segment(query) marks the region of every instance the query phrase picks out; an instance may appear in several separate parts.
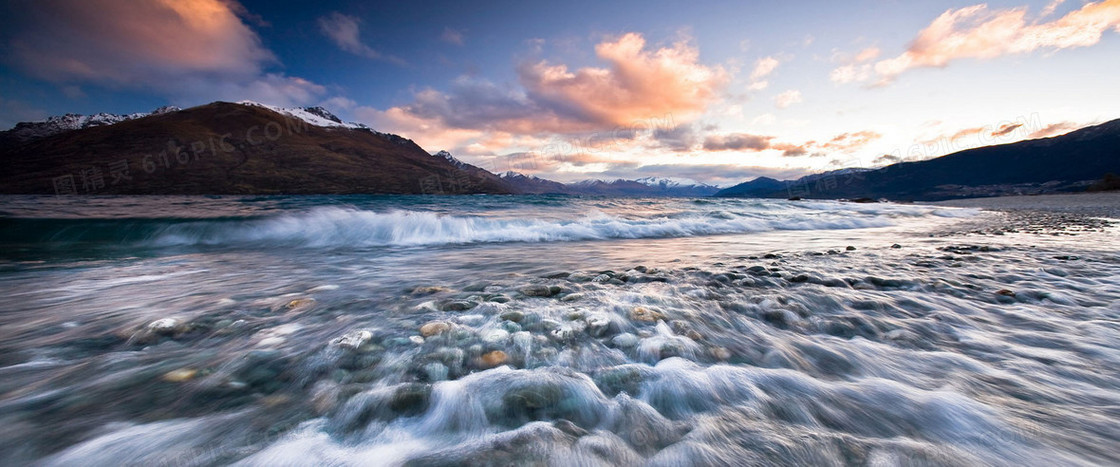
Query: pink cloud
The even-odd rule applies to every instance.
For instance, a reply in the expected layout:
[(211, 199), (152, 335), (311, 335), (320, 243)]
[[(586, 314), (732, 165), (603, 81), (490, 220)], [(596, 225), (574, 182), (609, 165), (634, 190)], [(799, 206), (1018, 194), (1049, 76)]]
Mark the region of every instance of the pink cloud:
[(919, 68), (939, 68), (961, 59), (989, 59), (1005, 55), (1022, 54), (1042, 50), (1056, 50), (1096, 45), (1109, 29), (1120, 32), (1120, 0), (1105, 0), (1087, 4), (1052, 21), (1041, 20), (1055, 10), (1058, 2), (1053, 3), (1045, 9), (1039, 19), (1028, 23), (1026, 7), (991, 10), (984, 4), (947, 10), (919, 33), (905, 52), (895, 57), (878, 61), (872, 67), (848, 64), (834, 69), (830, 77), (835, 82), (869, 81), (874, 73), (879, 85), (888, 84), (907, 71)]
[(727, 74), (721, 67), (710, 67), (700, 64), (698, 50), (684, 43), (647, 51), (644, 37), (636, 33), (628, 33), (613, 41), (604, 41), (595, 47), (597, 56), (609, 64), (608, 68), (587, 67), (571, 71), (565, 64), (554, 65), (544, 61), (523, 66), (520, 70), (521, 81), (531, 99), (568, 111), (577, 119), (605, 125), (629, 125), (638, 120), (662, 117), (668, 113), (680, 120), (687, 120), (700, 114), (717, 96), (719, 90), (727, 82)]

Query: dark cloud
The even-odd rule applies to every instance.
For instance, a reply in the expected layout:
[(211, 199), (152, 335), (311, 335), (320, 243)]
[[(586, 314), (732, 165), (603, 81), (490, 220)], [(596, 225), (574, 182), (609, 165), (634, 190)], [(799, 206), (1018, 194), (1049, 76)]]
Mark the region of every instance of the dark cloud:
[(768, 149), (771, 147), (770, 141), (775, 137), (748, 134), (744, 133), (737, 134), (717, 135), (713, 135), (706, 138), (703, 143), (703, 149), (710, 151), (739, 150), (760, 151)]

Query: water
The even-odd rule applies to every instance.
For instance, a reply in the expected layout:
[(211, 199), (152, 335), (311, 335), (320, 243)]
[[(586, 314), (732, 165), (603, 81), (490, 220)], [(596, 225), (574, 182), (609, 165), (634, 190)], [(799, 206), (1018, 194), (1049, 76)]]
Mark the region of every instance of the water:
[(889, 465), (1091, 465), (1120, 464), (1120, 261), (1114, 229), (1065, 235), (941, 235), (957, 225), (1000, 221), (992, 212), (939, 206), (701, 199), (624, 199), (478, 196), (474, 197), (5, 197), (0, 224), (0, 465), (142, 465), (715, 465), (740, 464)]

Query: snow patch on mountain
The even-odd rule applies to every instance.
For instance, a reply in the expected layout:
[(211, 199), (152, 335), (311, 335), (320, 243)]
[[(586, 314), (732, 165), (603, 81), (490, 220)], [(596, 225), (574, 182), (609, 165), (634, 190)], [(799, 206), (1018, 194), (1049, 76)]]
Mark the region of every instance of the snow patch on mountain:
[(28, 141), (70, 131), (94, 127), (106, 126), (153, 115), (157, 115), (180, 111), (180, 107), (170, 106), (164, 106), (149, 112), (126, 114), (118, 114), (100, 113), (88, 115), (70, 113), (59, 116), (53, 116), (44, 120), (18, 123), (15, 127), (5, 133), (19, 141)]
[(670, 177), (652, 177), (637, 178), (635, 181), (642, 184), (653, 187), (670, 188), (693, 187), (714, 187), (714, 186), (696, 181), (691, 179)]
[(318, 106), (312, 107), (305, 107), (287, 108), (269, 105), (247, 100), (244, 100), (237, 103), (242, 105), (253, 106), (265, 108), (284, 115), (304, 121), (312, 125), (322, 127), (334, 127), (351, 129), (370, 130), (370, 128), (364, 124), (353, 122), (344, 122), (326, 109)]

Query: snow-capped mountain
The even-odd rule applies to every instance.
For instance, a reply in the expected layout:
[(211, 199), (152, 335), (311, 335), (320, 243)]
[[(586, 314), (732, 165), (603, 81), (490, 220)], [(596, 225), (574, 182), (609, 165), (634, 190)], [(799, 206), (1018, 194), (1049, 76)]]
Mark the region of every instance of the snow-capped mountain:
[(128, 114), (117, 114), (101, 113), (90, 115), (86, 115), (70, 113), (59, 116), (53, 116), (41, 121), (21, 122), (10, 130), (2, 132), (7, 136), (21, 142), (25, 142), (79, 129), (111, 125), (122, 122), (149, 116), (181, 111), (180, 107), (170, 106), (165, 106), (156, 109), (151, 112), (144, 112)]
[(653, 187), (658, 187), (666, 189), (674, 189), (690, 187), (711, 188), (718, 188), (714, 186), (696, 181), (691, 179), (670, 177), (658, 177), (652, 176), (636, 179), (635, 181), (642, 184)]
[(442, 150), (433, 155), (433, 157), (439, 157), (445, 159), (458, 167), (462, 167), (466, 164), (456, 158), (449, 152), (445, 150)]
[(302, 107), (286, 108), (264, 104), (252, 101), (245, 100), (237, 103), (239, 104), (266, 108), (275, 112), (295, 118), (316, 126), (323, 127), (336, 127), (352, 129), (370, 130), (370, 128), (364, 124), (353, 122), (344, 122), (338, 117), (326, 109), (318, 106), (310, 107)]

